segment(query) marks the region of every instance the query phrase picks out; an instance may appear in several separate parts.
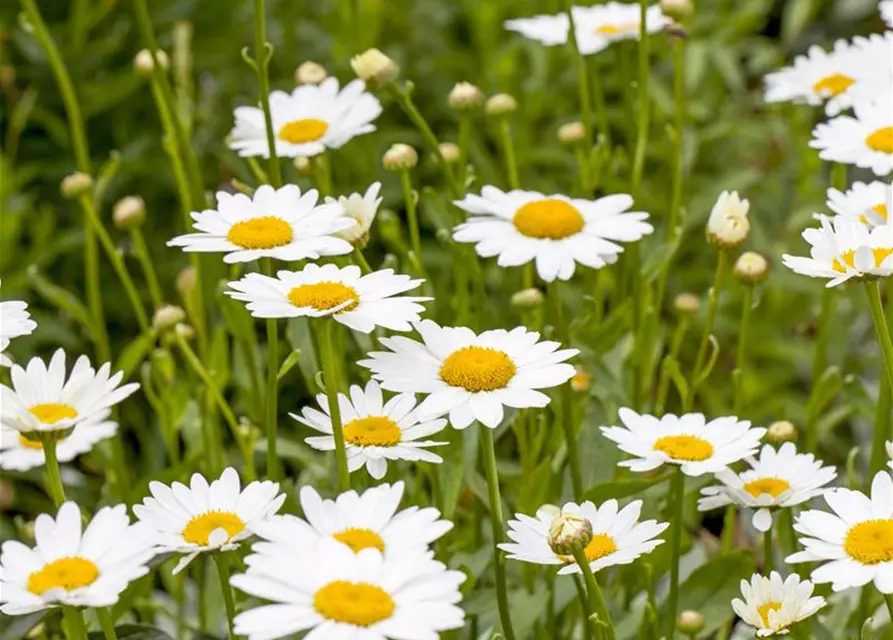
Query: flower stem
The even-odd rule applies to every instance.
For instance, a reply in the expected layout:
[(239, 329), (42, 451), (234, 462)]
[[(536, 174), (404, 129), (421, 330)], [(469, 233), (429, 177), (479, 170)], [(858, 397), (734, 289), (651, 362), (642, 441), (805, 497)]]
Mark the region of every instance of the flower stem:
[(415, 196), (413, 192), (410, 173), (406, 168), (399, 171), (400, 181), (405, 202), (412, 250), (414, 254), (415, 261), (421, 266), (421, 257), (420, 234)]
[(589, 596), (592, 609), (598, 616), (602, 624), (607, 625), (606, 635), (609, 640), (614, 640), (615, 634), (609, 611), (596, 579), (593, 573), (590, 565), (585, 555), (585, 551), (581, 549), (574, 553), (574, 557), (582, 572)]
[(459, 148), (458, 173), (458, 181), (460, 186), (464, 189), (467, 179), (468, 158), (472, 126), (472, 120), (470, 116), (466, 115), (461, 115), (459, 122), (459, 129), (458, 144)]
[(638, 113), (637, 140), (635, 150), (632, 178), (632, 193), (636, 195), (642, 178), (648, 141), (650, 121), (649, 81), (648, 65), (649, 61), (649, 40), (647, 26), (647, 11), (650, 0), (640, 0), (639, 42), (638, 49), (638, 89), (639, 93), (638, 106)]
[[(278, 375), (279, 360), (278, 353), (278, 327), (276, 318), (267, 318), (266, 327), (268, 354), (265, 424), (267, 444), (267, 476), (274, 481), (278, 481), (282, 474), (280, 461), (277, 455)], [(262, 271), (266, 276), (274, 277), (274, 268), (271, 258), (264, 258), (262, 262)]]
[(502, 117), (499, 121), (498, 126), (499, 136), (503, 153), (506, 171), (508, 185), (510, 189), (518, 189), (520, 185), (513, 139), (512, 140), (511, 126), (508, 118)]
[(749, 332), (753, 295), (753, 287), (750, 285), (746, 285), (744, 291), (737, 352), (736, 361), (736, 366), (733, 376), (734, 387), (733, 414), (738, 415), (741, 410), (743, 402), (743, 380), (744, 364), (746, 359), (747, 347), (747, 341)]
[(98, 618), (102, 629), (105, 640), (117, 640), (117, 635), (115, 630), (113, 617), (110, 607), (100, 607), (95, 609)]
[(771, 526), (763, 533), (764, 560), (762, 570), (764, 575), (768, 576), (773, 571), (774, 565), (774, 558), (773, 553), (774, 549), (773, 544), (773, 527)]
[(134, 227), (131, 231), (131, 239), (133, 243), (134, 253), (141, 266), (148, 288), (153, 307), (157, 310), (163, 305), (163, 297), (161, 289), (144, 236), (140, 228)]
[[(893, 393), (893, 344), (888, 323), (882, 303), (879, 280), (870, 280), (865, 283), (866, 292), (868, 296), (871, 313), (883, 355), (884, 376), (882, 374), (882, 384), (887, 384), (889, 393)], [(888, 429), (881, 428), (874, 431), (871, 456), (872, 466), (872, 475), (883, 468), (885, 457), (885, 446)]]
[(680, 561), (682, 537), (685, 482), (685, 476), (680, 466), (676, 471), (671, 481), (672, 509), (670, 540), (671, 563), (670, 568), (670, 590), (668, 600), (668, 607), (665, 634), (667, 640), (672, 640), (674, 637), (679, 595)]
[[(581, 117), (585, 132), (584, 147), (584, 153), (587, 159), (591, 154), (591, 149), (593, 137), (593, 116), (591, 104), (591, 96), (589, 86), (589, 81), (585, 58), (580, 51), (576, 33), (576, 27), (573, 14), (573, 4), (572, 0), (566, 0), (565, 7), (569, 22), (568, 37), (568, 42), (573, 53), (578, 77), (578, 89), (580, 101)], [(589, 177), (584, 174), (583, 184), (584, 189), (588, 189)], [(586, 164), (587, 170), (589, 165), (587, 160)]]
[(230, 640), (234, 640), (236, 636), (234, 630), (235, 605), (233, 593), (230, 583), (230, 571), (227, 556), (223, 553), (218, 552), (213, 554), (214, 559), (217, 566), (221, 589), (223, 596), (225, 607), (227, 620), (228, 636)]
[(63, 616), (65, 634), (68, 640), (87, 640), (88, 636), (87, 631), (81, 612), (77, 608), (70, 606), (64, 605), (61, 607)]
[(264, 0), (254, 0), (255, 51), (254, 60), (258, 78), (260, 97), (264, 117), (269, 156), (269, 177), (273, 187), (278, 188), (282, 183), (282, 177), (280, 164), (276, 149), (275, 136), (273, 129), (269, 97), (270, 92), (269, 83), (268, 64), (271, 53), (266, 38), (266, 25), (265, 4)]
[(498, 546), (502, 542), (504, 535), (504, 530), (500, 492), (499, 488), (493, 432), (490, 428), (480, 425), (479, 429), (481, 434), (482, 454), (486, 480), (488, 487), (488, 496), (490, 507), (490, 516), (494, 549), (494, 558), (498, 611), (503, 634), (507, 640), (515, 640), (515, 634), (512, 624), (509, 606), (505, 570), (505, 558)]
[(719, 295), (722, 286), (728, 258), (726, 249), (720, 249), (718, 254), (717, 263), (713, 284), (708, 294), (708, 311), (699, 346), (685, 404), (686, 411), (692, 407), (697, 388), (697, 380), (705, 363), (709, 341), (713, 328), (718, 308)]
[(334, 346), (333, 333), (336, 321), (329, 318), (321, 318), (323, 325), (320, 331), (319, 341), (322, 351), (322, 364), (324, 376), (326, 397), (328, 402), (334, 439), (339, 491), (343, 492), (350, 489), (350, 481), (343, 430), (343, 426), (338, 395), (338, 377), (336, 369), (336, 360), (337, 356)]
[(891, 623), (891, 630), (893, 630), (893, 594), (884, 594), (884, 598), (890, 615)]
[(64, 486), (61, 479), (60, 468), (56, 452), (57, 440), (53, 435), (45, 436), (41, 440), (45, 456), (46, 478), (47, 491), (52, 498), (56, 506), (59, 507), (65, 502)]
[(330, 196), (332, 193), (331, 170), (327, 154), (323, 152), (314, 157), (312, 161), (314, 176), (314, 183), (321, 197)]

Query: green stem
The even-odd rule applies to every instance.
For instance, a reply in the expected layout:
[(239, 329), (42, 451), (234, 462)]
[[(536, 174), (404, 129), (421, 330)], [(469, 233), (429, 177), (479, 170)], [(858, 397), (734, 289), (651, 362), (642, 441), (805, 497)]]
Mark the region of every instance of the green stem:
[(230, 584), (230, 571), (227, 556), (223, 553), (218, 552), (212, 554), (216, 564), (225, 606), (227, 620), (228, 636), (230, 640), (234, 640), (236, 636), (234, 630), (234, 620), (236, 612), (234, 598), (232, 588)]
[[(266, 323), (266, 328), (268, 352), (267, 357), (267, 374), (266, 407), (265, 419), (267, 446), (267, 475), (272, 481), (277, 481), (282, 477), (281, 464), (277, 454), (278, 378), (279, 357), (278, 352), (278, 327), (276, 318), (267, 318)], [(270, 277), (275, 277), (273, 263), (271, 258), (264, 258), (261, 262), (262, 273)]]
[[(574, 3), (570, 0), (566, 0), (565, 9), (569, 21), (568, 42), (573, 53), (578, 77), (578, 88), (581, 111), (581, 118), (585, 131), (584, 148), (586, 156), (590, 156), (593, 137), (593, 118), (589, 85), (589, 80), (586, 65), (585, 57), (581, 54), (576, 34), (576, 28), (572, 8)], [(584, 182), (584, 188), (588, 183), (588, 177)]]
[(332, 423), (339, 491), (343, 492), (350, 489), (350, 481), (343, 430), (343, 426), (338, 394), (337, 355), (334, 347), (333, 332), (335, 328), (336, 320), (329, 318), (321, 318), (323, 325), (320, 331), (319, 342), (322, 353), (322, 365), (324, 376), (326, 395), (329, 407), (329, 413)]
[(470, 116), (466, 115), (461, 115), (459, 122), (459, 129), (458, 144), (459, 148), (458, 173), (458, 180), (459, 184), (463, 189), (467, 181), (467, 175), (468, 159), (472, 126), (472, 120)]
[(574, 584), (581, 607), (584, 619), (583, 633), (583, 640), (603, 640), (603, 636), (600, 627), (591, 621), (591, 616), (595, 613), (592, 602), (587, 596), (587, 592), (580, 576), (574, 575), (573, 580)]
[(675, 624), (678, 612), (679, 587), (680, 575), (680, 560), (682, 540), (684, 496), (685, 486), (685, 476), (680, 466), (676, 471), (671, 481), (672, 509), (673, 509), (670, 528), (670, 550), (671, 554), (670, 577), (670, 590), (668, 598), (668, 607), (665, 632), (666, 640), (673, 640), (675, 633)]
[(667, 229), (668, 237), (671, 241), (677, 239), (680, 232), (677, 228), (678, 224), (682, 198), (684, 171), (684, 141), (686, 110), (684, 64), (684, 48), (685, 42), (683, 38), (675, 38), (673, 47), (674, 79), (674, 164), (671, 203)]
[(636, 195), (640, 184), (643, 172), (647, 147), (650, 121), (649, 78), (648, 70), (649, 56), (649, 38), (647, 28), (647, 18), (648, 0), (640, 0), (640, 13), (638, 59), (638, 89), (639, 90), (637, 140), (634, 159), (632, 179), (632, 193)]
[(65, 502), (64, 486), (61, 479), (60, 468), (56, 452), (57, 440), (52, 433), (44, 436), (41, 440), (45, 456), (46, 480), (47, 492), (52, 498), (56, 506), (59, 507)]
[(420, 233), (416, 203), (413, 191), (410, 174), (407, 169), (399, 170), (399, 176), (405, 202), (409, 229), (411, 245), (415, 260), (421, 266), (421, 259)]
[(494, 560), (498, 611), (503, 634), (507, 640), (515, 640), (515, 635), (511, 619), (511, 614), (509, 605), (505, 569), (505, 558), (498, 546), (504, 538), (504, 529), (501, 499), (498, 481), (497, 467), (493, 431), (489, 428), (480, 424), (479, 428), (481, 437), (483, 462), (488, 489), (488, 498), (490, 506), (490, 516), (494, 549)]
[(731, 504), (726, 507), (724, 517), (721, 541), (721, 548), (723, 553), (729, 553), (733, 547), (737, 509), (737, 505)]
[(596, 579), (592, 571), (590, 564), (586, 558), (585, 551), (581, 549), (574, 553), (574, 557), (581, 570), (589, 595), (591, 606), (594, 612), (597, 613), (601, 623), (607, 626), (606, 633), (608, 640), (614, 640), (615, 634), (609, 611)]
[(131, 237), (133, 244), (135, 256), (140, 263), (154, 307), (157, 311), (163, 304), (163, 295), (161, 289), (145, 239), (141, 229), (136, 227), (131, 230)]
[(883, 362), (884, 372), (882, 376), (881, 384), (886, 386), (886, 393), (882, 389), (879, 399), (879, 407), (887, 406), (887, 415), (884, 420), (879, 420), (872, 439), (871, 463), (872, 478), (877, 471), (883, 470), (886, 458), (885, 447), (887, 438), (889, 434), (889, 412), (890, 398), (893, 393), (893, 346), (888, 321), (883, 307), (879, 280), (869, 280), (864, 283), (868, 297), (871, 314), (883, 355)]
[(70, 640), (87, 640), (88, 635), (85, 623), (82, 614), (79, 609), (71, 606), (61, 606), (66, 637)]
[(320, 197), (323, 198), (332, 194), (332, 186), (330, 166), (326, 152), (323, 152), (314, 157), (312, 160), (314, 175), (314, 182), (316, 187), (320, 194)]
[(736, 363), (736, 367), (734, 373), (734, 388), (733, 413), (739, 416), (743, 403), (743, 383), (744, 367), (747, 351), (747, 341), (749, 333), (753, 294), (753, 286), (747, 284), (744, 289)]
[(264, 0), (254, 0), (255, 52), (255, 63), (258, 79), (261, 105), (264, 115), (265, 127), (269, 156), (269, 177), (272, 184), (276, 189), (282, 185), (282, 177), (279, 159), (277, 154), (269, 100), (269, 83), (268, 64), (271, 51), (267, 49), (265, 4)]
[(884, 594), (885, 602), (890, 615), (890, 624), (891, 632), (893, 632), (893, 594)]
[(697, 390), (697, 380), (705, 363), (710, 338), (713, 328), (718, 308), (719, 295), (722, 286), (728, 258), (726, 250), (721, 248), (718, 253), (717, 264), (713, 284), (708, 294), (708, 308), (706, 321), (703, 330), (689, 387), (688, 398), (686, 398), (686, 410), (690, 409), (693, 404), (695, 394)]
[(95, 609), (98, 618), (102, 629), (105, 640), (117, 640), (117, 635), (115, 630), (114, 621), (112, 614), (111, 607), (101, 607)]
[(352, 256), (360, 268), (364, 275), (374, 272), (362, 251), (359, 247), (355, 247), (355, 249)]
[(768, 576), (773, 571), (774, 565), (773, 527), (770, 525), (769, 529), (763, 534), (764, 560), (762, 570), (764, 575)]
[(517, 189), (520, 187), (518, 171), (513, 139), (512, 140), (511, 126), (507, 117), (499, 118), (498, 129), (506, 170), (507, 180), (510, 189)]

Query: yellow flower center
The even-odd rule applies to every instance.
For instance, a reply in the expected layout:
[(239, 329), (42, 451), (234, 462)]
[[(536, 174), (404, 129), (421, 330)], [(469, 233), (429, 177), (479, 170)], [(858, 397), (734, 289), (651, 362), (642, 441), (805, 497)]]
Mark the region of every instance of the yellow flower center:
[[(833, 270), (842, 273), (846, 273), (846, 266), (855, 269), (854, 261), (855, 255), (855, 250), (849, 250), (833, 261), (832, 266)], [(879, 268), (884, 261), (893, 253), (893, 248), (874, 248), (872, 251), (875, 263), (873, 267)]]
[(33, 405), (29, 410), (40, 422), (47, 424), (54, 424), (64, 419), (72, 419), (77, 417), (78, 413), (74, 408), (66, 404), (50, 403)]
[(765, 627), (772, 628), (769, 622), (769, 612), (780, 610), (782, 606), (780, 602), (770, 602), (759, 606), (757, 610)]
[[(888, 218), (888, 210), (886, 204), (882, 203), (870, 208), (870, 210), (879, 216), (885, 223)], [(865, 215), (860, 216), (860, 221), (864, 224), (868, 224), (870, 219)]]
[(353, 310), (359, 305), (359, 295), (355, 289), (339, 282), (324, 281), (316, 283), (300, 285), (291, 289), (287, 297), (292, 304), (297, 307), (312, 307), (319, 311), (326, 311), (344, 305), (338, 312), (339, 313)]
[(867, 146), (873, 150), (889, 154), (893, 154), (893, 127), (885, 127), (875, 131), (868, 136), (865, 141)]
[(662, 437), (656, 441), (653, 447), (655, 451), (662, 451), (670, 457), (676, 460), (691, 461), (702, 461), (708, 459), (713, 455), (714, 449), (711, 443), (699, 437), (688, 435), (673, 435)]
[(873, 565), (893, 561), (893, 519), (879, 519), (862, 522), (849, 529), (844, 542), (844, 550), (853, 558), (864, 565)]
[(639, 31), (640, 26), (640, 22), (636, 21), (614, 25), (604, 25), (597, 27), (594, 31), (596, 34), (610, 36), (628, 33), (634, 31)]
[(335, 581), (324, 586), (315, 593), (314, 600), (314, 607), (319, 614), (330, 620), (363, 627), (368, 627), (391, 617), (396, 607), (394, 601), (386, 591), (377, 586), (366, 583), (353, 583), (345, 581)]
[(270, 249), (288, 245), (293, 239), (293, 231), (291, 225), (281, 218), (274, 216), (261, 216), (236, 223), (230, 229), (227, 235), (229, 241), (244, 249)]
[[(590, 563), (607, 556), (617, 551), (617, 546), (613, 539), (606, 534), (595, 534), (584, 550), (585, 556)], [(562, 561), (566, 564), (570, 564), (575, 562), (575, 557), (568, 555), (566, 556), (559, 556)]]
[[(42, 442), (28, 439), (25, 435), (20, 433), (18, 437), (19, 437), (19, 443), (20, 447), (28, 449), (42, 450), (43, 446)], [(62, 441), (60, 439), (57, 443)]]
[(836, 96), (847, 90), (856, 80), (842, 74), (836, 73), (825, 77), (814, 84), (813, 90), (820, 95)]
[(213, 510), (194, 517), (187, 523), (182, 532), (183, 539), (190, 543), (205, 546), (209, 544), (209, 538), (214, 531), (221, 529), (227, 533), (227, 540), (240, 533), (245, 529), (245, 525), (239, 516), (231, 512)]
[(311, 118), (309, 119), (300, 119), (287, 123), (280, 128), (278, 135), (280, 139), (293, 144), (300, 144), (319, 140), (327, 132), (329, 125), (325, 121), (317, 119)]
[(349, 528), (333, 535), (335, 539), (351, 548), (356, 553), (368, 548), (373, 548), (383, 553), (385, 550), (385, 545), (384, 541), (379, 534), (369, 529), (357, 528)]
[(460, 387), (472, 392), (489, 391), (505, 388), (516, 372), (516, 366), (509, 356), (502, 351), (487, 347), (468, 346), (455, 351), (444, 360), (440, 370), (440, 378), (452, 387)]
[(358, 418), (349, 422), (344, 426), (343, 433), (346, 442), (359, 446), (376, 446), (389, 447), (397, 445), (401, 441), (402, 433), (396, 422), (386, 417), (371, 416), (363, 418)]
[(774, 477), (767, 477), (753, 480), (744, 485), (744, 490), (755, 498), (759, 498), (762, 495), (767, 494), (777, 499), (781, 494), (790, 489), (791, 486), (789, 482), (783, 479)]
[(576, 207), (564, 201), (555, 199), (545, 199), (530, 202), (518, 208), (513, 217), (513, 223), (520, 233), (529, 237), (541, 239), (562, 239), (578, 233), (585, 227), (585, 220)]
[(99, 576), (99, 570), (93, 562), (85, 558), (76, 557), (63, 557), (47, 564), (41, 569), (30, 574), (27, 583), (27, 589), (32, 593), (39, 596), (52, 589), (62, 588), (68, 591), (88, 586), (94, 582)]

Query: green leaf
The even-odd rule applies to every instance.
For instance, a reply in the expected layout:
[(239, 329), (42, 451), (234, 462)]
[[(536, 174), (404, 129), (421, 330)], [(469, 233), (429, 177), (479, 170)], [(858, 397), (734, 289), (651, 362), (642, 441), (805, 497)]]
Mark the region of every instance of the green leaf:
[(517, 510), (522, 513), (534, 513), (547, 499), (550, 489), (550, 481), (553, 476), (551, 469), (551, 459), (546, 459), (535, 468), (532, 473), (524, 476), (521, 482), (517, 499)]
[(92, 323), (86, 306), (71, 292), (55, 284), (40, 273), (37, 267), (31, 267), (28, 272), (30, 282), (37, 292), (55, 306), (71, 315), (86, 331), (89, 335), (93, 335)]
[(597, 504), (599, 504), (609, 499), (620, 499), (636, 495), (643, 491), (668, 479), (670, 475), (665, 474), (646, 479), (619, 480), (602, 483), (588, 490), (585, 494), (585, 500), (589, 500)]
[(145, 359), (154, 345), (157, 334), (154, 329), (150, 329), (133, 339), (121, 352), (114, 368), (123, 372), (123, 380), (129, 380), (131, 376), (136, 369)]
[[(115, 632), (117, 636), (118, 640), (172, 640), (171, 636), (161, 629), (149, 625), (139, 624), (124, 624), (115, 627)], [(95, 631), (88, 634), (88, 640), (104, 640), (105, 637), (102, 631)]]
[(277, 382), (281, 381), (298, 363), (302, 353), (300, 349), (294, 349), (287, 357), (281, 365), (277, 374)]

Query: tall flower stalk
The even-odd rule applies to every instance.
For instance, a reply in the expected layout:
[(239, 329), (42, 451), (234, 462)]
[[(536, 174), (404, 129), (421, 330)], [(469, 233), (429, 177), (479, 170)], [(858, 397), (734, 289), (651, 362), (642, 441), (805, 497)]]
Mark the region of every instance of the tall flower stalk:
[(674, 638), (676, 621), (678, 610), (680, 571), (680, 562), (682, 538), (685, 484), (685, 475), (678, 466), (671, 480), (671, 486), (670, 490), (672, 513), (670, 532), (670, 551), (671, 555), (670, 574), (670, 592), (669, 590), (666, 624), (664, 635), (670, 640)]
[(273, 128), (269, 97), (270, 92), (268, 66), (272, 53), (272, 46), (266, 41), (266, 13), (264, 0), (254, 0), (254, 33), (255, 37), (254, 46), (254, 59), (253, 64), (257, 73), (261, 103), (264, 116), (265, 128), (269, 153), (268, 163), (269, 169), (268, 173), (271, 184), (278, 189), (282, 184), (282, 177), (280, 163), (276, 150), (275, 135)]
[[(278, 426), (278, 392), (279, 348), (278, 323), (275, 318), (267, 318), (266, 323), (267, 349), (267, 382), (265, 396), (265, 426), (267, 445), (267, 474), (269, 478), (275, 481), (280, 479), (282, 474), (281, 463), (277, 454)], [(272, 258), (264, 258), (261, 262), (263, 274), (274, 278), (274, 267)]]
[[(881, 349), (884, 375), (882, 377), (882, 384), (888, 385), (888, 391), (893, 395), (893, 341), (891, 337), (888, 321), (884, 311), (882, 300), (879, 280), (871, 279), (864, 283), (871, 314)], [(873, 465), (872, 472), (879, 470), (874, 468), (880, 460), (879, 468), (883, 468), (883, 461), (885, 457), (885, 448), (886, 440), (889, 435), (884, 429), (875, 429), (873, 434), (871, 460)]]
[(593, 136), (593, 117), (588, 75), (585, 57), (581, 54), (576, 33), (576, 27), (573, 14), (573, 4), (572, 0), (567, 0), (564, 7), (568, 17), (568, 42), (573, 53), (578, 76), (578, 88), (581, 112), (581, 117), (585, 132), (585, 136), (582, 142), (580, 159), (581, 181), (581, 187), (586, 195), (591, 195), (591, 151)]
[(339, 492), (350, 490), (350, 478), (347, 460), (342, 418), (338, 396), (339, 378), (337, 367), (337, 361), (338, 355), (333, 334), (336, 328), (335, 320), (323, 317), (318, 342), (320, 348), (326, 395), (332, 424)]

